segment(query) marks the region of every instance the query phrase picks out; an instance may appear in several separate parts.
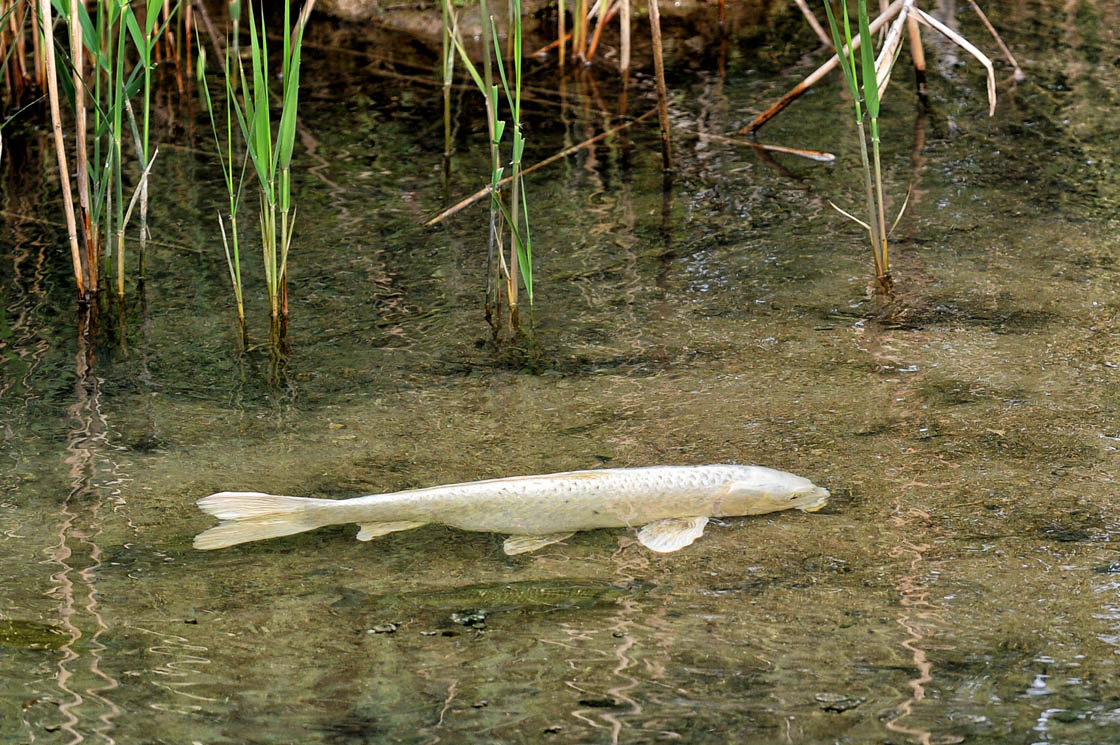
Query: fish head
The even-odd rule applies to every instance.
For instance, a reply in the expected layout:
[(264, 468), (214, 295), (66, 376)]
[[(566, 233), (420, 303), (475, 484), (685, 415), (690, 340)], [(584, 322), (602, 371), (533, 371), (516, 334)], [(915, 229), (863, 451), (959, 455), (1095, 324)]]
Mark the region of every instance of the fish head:
[(828, 490), (814, 484), (808, 479), (783, 472), (759, 468), (754, 478), (748, 480), (732, 482), (725, 507), (733, 507), (736, 511), (727, 514), (759, 514), (789, 509), (797, 509), (807, 512), (816, 512), (826, 505), (830, 495)]
[(815, 485), (811, 485), (803, 490), (795, 493), (789, 497), (787, 501), (791, 503), (790, 506), (805, 512), (815, 512), (823, 508), (827, 503), (830, 496), (829, 490)]

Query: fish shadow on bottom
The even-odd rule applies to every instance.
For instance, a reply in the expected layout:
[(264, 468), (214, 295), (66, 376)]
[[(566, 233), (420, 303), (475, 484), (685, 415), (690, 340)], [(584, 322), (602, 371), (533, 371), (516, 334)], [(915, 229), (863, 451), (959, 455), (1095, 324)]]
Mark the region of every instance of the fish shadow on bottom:
[(401, 624), (400, 619), (413, 618), (429, 620), (444, 628), (456, 626), (480, 629), (491, 616), (505, 613), (538, 614), (601, 608), (616, 605), (624, 598), (643, 595), (659, 586), (648, 581), (635, 580), (622, 584), (576, 579), (557, 579), (473, 584), (460, 587), (373, 595), (353, 588), (343, 587), (338, 589), (339, 597), (330, 607), (338, 611), (371, 611), (379, 617), (393, 619), (374, 631), (392, 632)]

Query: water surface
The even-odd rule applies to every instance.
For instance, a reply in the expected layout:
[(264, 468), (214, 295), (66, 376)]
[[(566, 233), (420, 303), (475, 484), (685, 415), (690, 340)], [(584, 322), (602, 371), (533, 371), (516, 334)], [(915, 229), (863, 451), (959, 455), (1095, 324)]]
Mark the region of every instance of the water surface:
[[(537, 267), (536, 348), (524, 356), (494, 349), (480, 309), (485, 277), (485, 214), (476, 206), (430, 230), (420, 223), (485, 180), (484, 138), (469, 89), (463, 94), (450, 180), (444, 184), (437, 90), (369, 72), (380, 64), (312, 55), (296, 197), (299, 213), (292, 263), (292, 356), (278, 369), (262, 347), (239, 353), (215, 215), (222, 196), (203, 118), (181, 112), (158, 164), (147, 284), (129, 299), (123, 323), (111, 309), (88, 334), (74, 320), (64, 235), (40, 205), (55, 198), (50, 154), (14, 172), (6, 132), (0, 390), (4, 464), (0, 479), (0, 742), (408, 743), (469, 742), (1111, 743), (1120, 739), (1117, 472), (1118, 328), (1116, 183), (1117, 16), (1107, 2), (1065, 8), (997, 3), (987, 8), (1031, 78), (1017, 86), (1000, 64), (999, 110), (988, 120), (979, 68), (942, 45), (931, 48), (931, 111), (919, 114), (902, 72), (884, 111), (884, 164), (897, 209), (910, 186), (911, 202), (892, 239), (898, 298), (885, 312), (868, 294), (870, 261), (857, 228), (827, 204), (857, 205), (861, 182), (835, 79), (763, 129), (761, 140), (836, 152), (836, 166), (756, 153), (695, 135), (732, 133), (812, 68), (813, 36), (788, 15), (767, 36), (729, 42), (723, 64), (673, 72), (678, 171), (665, 191), (654, 129), (640, 125), (529, 179)], [(826, 511), (728, 519), (683, 552), (657, 556), (620, 529), (587, 532), (533, 554), (506, 558), (499, 537), (432, 526), (359, 544), (353, 525), (205, 554), (189, 548), (192, 535), (212, 524), (193, 501), (223, 488), (338, 497), (489, 477), (591, 467), (753, 462), (801, 473), (834, 491)], [(618, 86), (599, 70), (596, 88), (570, 79), (564, 98), (542, 94), (530, 104), (530, 162), (603, 130), (618, 109)], [(258, 279), (249, 310), (254, 341), (265, 337)], [(652, 106), (641, 78), (626, 105), (636, 115)], [(959, 26), (990, 49), (975, 18), (961, 9)], [(556, 88), (548, 68), (532, 68), (537, 86)], [(534, 600), (544, 586), (572, 601)]]

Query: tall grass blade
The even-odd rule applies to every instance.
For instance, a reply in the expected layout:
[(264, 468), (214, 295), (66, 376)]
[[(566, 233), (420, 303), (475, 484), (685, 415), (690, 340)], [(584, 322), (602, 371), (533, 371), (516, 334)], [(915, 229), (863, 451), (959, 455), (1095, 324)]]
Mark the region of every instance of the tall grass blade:
[(867, 0), (858, 0), (858, 20), (860, 32), (860, 38), (864, 40), (860, 48), (861, 59), (862, 91), (868, 115), (873, 120), (879, 117), (880, 103), (873, 45), (870, 41), (872, 37), (870, 32), (867, 5)]

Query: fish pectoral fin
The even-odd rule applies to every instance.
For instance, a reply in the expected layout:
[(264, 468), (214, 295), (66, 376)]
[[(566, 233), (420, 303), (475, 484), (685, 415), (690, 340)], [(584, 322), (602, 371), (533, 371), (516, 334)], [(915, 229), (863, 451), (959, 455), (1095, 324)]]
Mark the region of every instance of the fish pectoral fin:
[(535, 551), (546, 546), (562, 541), (574, 535), (574, 531), (540, 535), (513, 535), (506, 539), (503, 544), (504, 552), (508, 555), (513, 555)]
[(420, 527), (428, 523), (416, 521), (400, 521), (398, 522), (382, 522), (361, 524), (360, 529), (356, 537), (361, 541), (368, 541), (376, 537), (395, 532), (408, 530)]
[(638, 533), (638, 541), (644, 546), (654, 551), (663, 553), (675, 551), (688, 545), (701, 536), (708, 521), (708, 517), (699, 517), (675, 518), (664, 519), (647, 524)]

